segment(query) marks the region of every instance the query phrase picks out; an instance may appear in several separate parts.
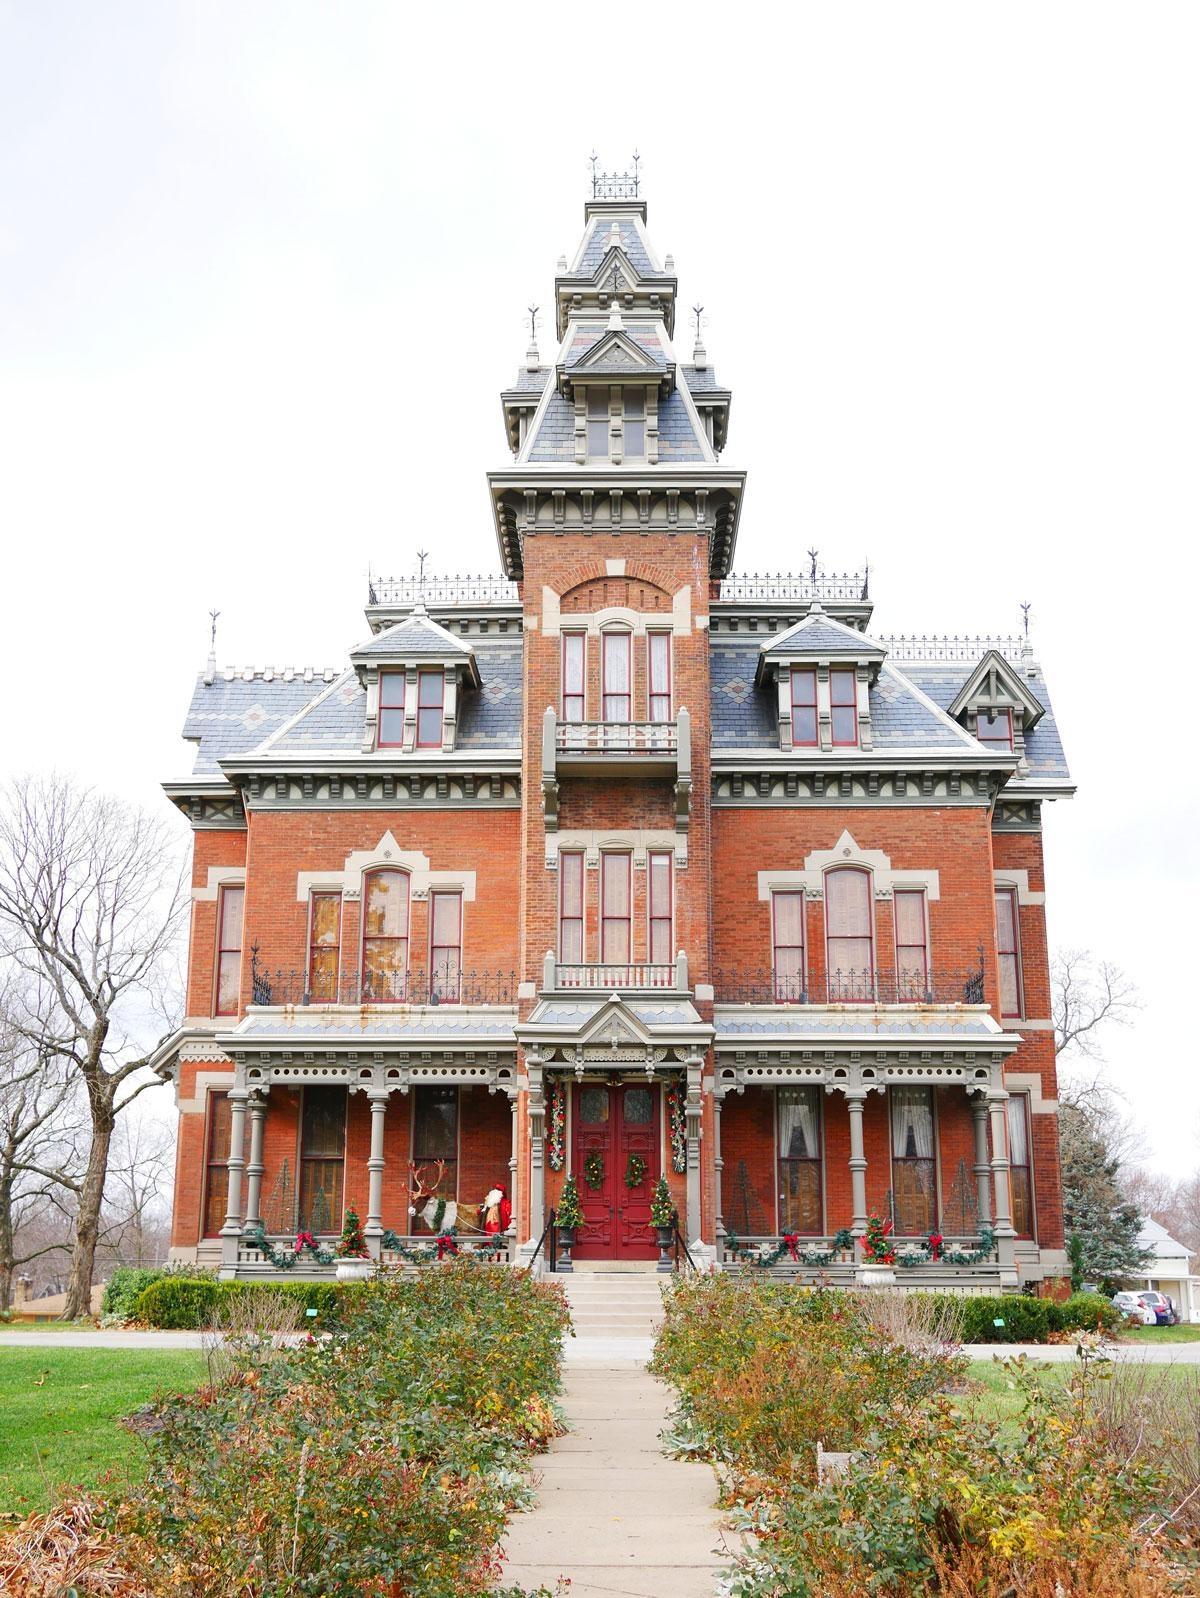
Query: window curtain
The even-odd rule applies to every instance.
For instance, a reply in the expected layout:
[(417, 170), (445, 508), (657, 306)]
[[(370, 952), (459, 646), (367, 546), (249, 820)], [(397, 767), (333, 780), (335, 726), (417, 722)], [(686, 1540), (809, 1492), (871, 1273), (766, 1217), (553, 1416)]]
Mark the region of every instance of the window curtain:
[(820, 1090), (813, 1086), (778, 1089), (778, 1131), (779, 1197), (778, 1224), (781, 1232), (815, 1236), (822, 1232), (822, 1168), (820, 1138)]
[(872, 934), (873, 906), (871, 877), (868, 872), (855, 868), (838, 868), (825, 873), (825, 888), (828, 973), (831, 999), (871, 998), (874, 983)]
[(779, 1088), (779, 1137), (780, 1157), (784, 1159), (819, 1159), (819, 1112), (818, 1089), (813, 1087)]
[(893, 1157), (899, 1159), (915, 1159), (932, 1160), (934, 1156), (934, 1143), (932, 1089), (919, 1087), (892, 1088)]

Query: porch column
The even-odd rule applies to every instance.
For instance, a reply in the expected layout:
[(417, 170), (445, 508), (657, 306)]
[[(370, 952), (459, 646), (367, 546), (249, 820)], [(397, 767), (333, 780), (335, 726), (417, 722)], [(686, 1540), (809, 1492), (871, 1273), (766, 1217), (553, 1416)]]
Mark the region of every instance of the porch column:
[(234, 1274), (238, 1261), (238, 1246), (242, 1231), (242, 1185), (245, 1120), (248, 1091), (242, 1087), (234, 1087), (229, 1093), (231, 1112), (230, 1147), (227, 1164), (227, 1208), (225, 1220), (221, 1229), (222, 1245), (222, 1274)]
[(514, 1090), (510, 1095), (511, 1127), (511, 1150), (508, 1164), (509, 1174), (508, 1190), (510, 1199), (512, 1218), (510, 1222), (509, 1231), (514, 1238), (517, 1234), (518, 1207), (519, 1094)]
[(723, 1160), (721, 1150), (721, 1118), (723, 1106), (723, 1096), (718, 1096), (714, 1090), (713, 1099), (713, 1130), (715, 1181), (715, 1239), (720, 1259), (721, 1241), (725, 1235), (723, 1216)]
[(981, 1225), (990, 1224), (992, 1211), (991, 1202), (991, 1174), (988, 1143), (988, 1124), (989, 1112), (986, 1098), (981, 1092), (973, 1096), (972, 1102), (975, 1154), (974, 1172), (976, 1177), (978, 1218)]
[(989, 1089), (987, 1097), (991, 1123), (991, 1166), (994, 1199), (993, 1226), (997, 1239), (998, 1258), (1002, 1271), (1012, 1271), (1015, 1279), (1015, 1232), (1012, 1224), (1007, 1131), (1007, 1105), (1009, 1095), (1003, 1087)]
[(530, 1144), (530, 1243), (535, 1246), (542, 1234), (545, 1224), (545, 1186), (544, 1153), (545, 1105), (543, 1089), (542, 1058), (534, 1052), (526, 1055), (528, 1082), (528, 1109)]
[(702, 1243), (702, 1227), (701, 1194), (702, 1190), (700, 1148), (702, 1104), (701, 1087), (703, 1060), (696, 1055), (687, 1060), (687, 1090), (685, 1106), (686, 1146), (686, 1200), (685, 1237), (689, 1243)]
[(849, 1115), (850, 1153), (848, 1163), (851, 1179), (852, 1214), (851, 1233), (857, 1239), (862, 1238), (866, 1233), (867, 1215), (866, 1184), (865, 1178), (867, 1166), (863, 1128), (863, 1114), (867, 1093), (865, 1089), (847, 1089), (845, 1095)]
[(246, 1235), (257, 1231), (261, 1223), (261, 1185), (265, 1169), (263, 1157), (263, 1149), (266, 1100), (264, 1092), (255, 1092), (249, 1096), (250, 1137), (249, 1158), (246, 1168), (247, 1183), (244, 1228)]
[(382, 1219), (382, 1188), (385, 1165), (384, 1150), (385, 1120), (389, 1094), (387, 1090), (372, 1089), (367, 1095), (371, 1113), (370, 1153), (368, 1160), (368, 1211), (364, 1231), (368, 1249), (373, 1258), (378, 1258), (381, 1250), (380, 1240), (384, 1229)]

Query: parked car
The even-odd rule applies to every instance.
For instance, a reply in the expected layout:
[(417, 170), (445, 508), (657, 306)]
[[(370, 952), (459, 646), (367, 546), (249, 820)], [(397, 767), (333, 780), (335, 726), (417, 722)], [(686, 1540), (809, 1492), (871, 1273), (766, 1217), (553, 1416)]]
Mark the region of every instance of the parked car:
[(1162, 1325), (1172, 1325), (1175, 1319), (1173, 1307), (1166, 1295), (1156, 1290), (1146, 1290), (1139, 1292), (1138, 1297), (1143, 1304), (1154, 1310), (1156, 1317), (1156, 1323)]
[(1113, 1296), (1112, 1302), (1122, 1315), (1128, 1319), (1143, 1325), (1156, 1325), (1158, 1320), (1156, 1310), (1151, 1306), (1142, 1302), (1142, 1294), (1130, 1291), (1120, 1291)]

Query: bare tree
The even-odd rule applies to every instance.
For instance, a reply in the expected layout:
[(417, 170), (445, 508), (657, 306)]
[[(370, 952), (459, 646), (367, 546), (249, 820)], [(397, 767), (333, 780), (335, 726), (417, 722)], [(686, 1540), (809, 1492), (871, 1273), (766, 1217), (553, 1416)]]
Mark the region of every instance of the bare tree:
[(1052, 968), (1052, 1012), (1054, 1024), (1056, 1055), (1081, 1056), (1092, 1061), (1102, 1061), (1102, 1033), (1112, 1026), (1130, 1026), (1142, 1005), (1136, 987), (1114, 963), (1097, 959), (1087, 950), (1067, 950), (1056, 956)]
[(156, 1079), (147, 1072), (147, 1033), (158, 1030), (175, 1005), (175, 995), (164, 989), (184, 905), (182, 851), (162, 821), (64, 778), (14, 781), (0, 799), (0, 949), (16, 969), (49, 988), (55, 1000), (54, 1024), (47, 1027), (40, 1013), (17, 1009), (12, 1021), (35, 1049), (64, 1061), (82, 1084), (91, 1129), (88, 1156), (77, 1198), (76, 1224), (64, 1319), (76, 1318), (88, 1311), (113, 1132), (120, 1113)]
[(157, 1262), (165, 1238), (169, 1211), (169, 1180), (174, 1140), (172, 1129), (159, 1119), (135, 1113), (123, 1118), (115, 1130), (110, 1157), (100, 1246), (120, 1263), (139, 1266)]

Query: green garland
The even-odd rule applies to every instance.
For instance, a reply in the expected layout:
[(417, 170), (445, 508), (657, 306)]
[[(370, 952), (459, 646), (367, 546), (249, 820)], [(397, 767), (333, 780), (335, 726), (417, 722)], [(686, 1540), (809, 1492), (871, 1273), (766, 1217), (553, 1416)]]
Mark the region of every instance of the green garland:
[(624, 1177), (625, 1186), (630, 1190), (635, 1189), (641, 1185), (645, 1177), (647, 1167), (645, 1159), (639, 1154), (631, 1151), (628, 1158), (627, 1168)]
[(986, 1223), (981, 1223), (979, 1229), (979, 1248), (972, 1250), (956, 1249), (943, 1249), (941, 1256), (943, 1262), (954, 1265), (971, 1265), (986, 1262), (993, 1254), (996, 1247), (996, 1234), (992, 1226)]
[(684, 1088), (677, 1082), (671, 1084), (667, 1092), (667, 1098), (672, 1168), (678, 1174), (683, 1174), (686, 1170), (687, 1155), (686, 1150), (686, 1118)]
[(327, 1266), (334, 1263), (336, 1256), (333, 1250), (322, 1248), (314, 1242), (300, 1242), (300, 1238), (306, 1238), (311, 1234), (299, 1233), (297, 1245), (294, 1249), (276, 1249), (268, 1240), (264, 1227), (261, 1222), (256, 1231), (245, 1238), (244, 1246), (260, 1252), (276, 1270), (287, 1271), (293, 1269), (304, 1254), (309, 1254), (316, 1263)]
[[(497, 1235), (479, 1243), (464, 1245), (459, 1243), (456, 1232), (444, 1232), (427, 1244), (407, 1245), (399, 1235), (390, 1229), (384, 1231), (380, 1239), (381, 1248), (398, 1255), (405, 1263), (426, 1264), (436, 1262), (439, 1258), (451, 1256), (478, 1263), (481, 1259), (490, 1261), (507, 1247), (503, 1236)], [(439, 1242), (442, 1246), (439, 1254)]]
[(605, 1172), (605, 1165), (603, 1155), (600, 1150), (594, 1148), (587, 1154), (584, 1164), (584, 1176), (588, 1186), (593, 1191), (598, 1191), (603, 1184)]
[(548, 1108), (548, 1158), (550, 1169), (556, 1172), (563, 1169), (565, 1162), (565, 1092), (562, 1080), (555, 1078), (551, 1084)]
[[(738, 1258), (756, 1268), (771, 1269), (787, 1256), (792, 1257), (786, 1235), (773, 1250), (765, 1245), (743, 1247), (734, 1233), (726, 1232), (725, 1247)], [(849, 1230), (843, 1228), (837, 1232), (828, 1248), (796, 1245), (796, 1262), (819, 1267), (828, 1265), (838, 1252), (852, 1248), (854, 1240)]]

